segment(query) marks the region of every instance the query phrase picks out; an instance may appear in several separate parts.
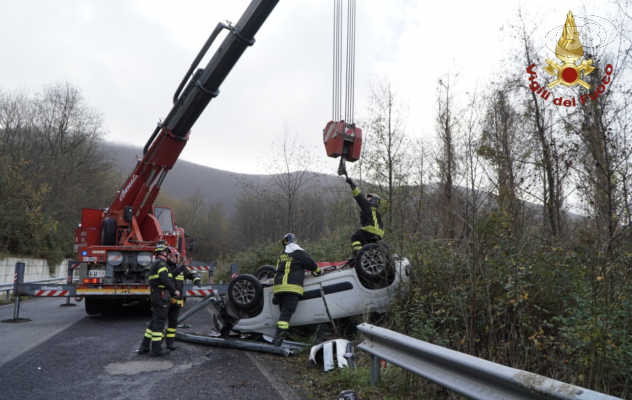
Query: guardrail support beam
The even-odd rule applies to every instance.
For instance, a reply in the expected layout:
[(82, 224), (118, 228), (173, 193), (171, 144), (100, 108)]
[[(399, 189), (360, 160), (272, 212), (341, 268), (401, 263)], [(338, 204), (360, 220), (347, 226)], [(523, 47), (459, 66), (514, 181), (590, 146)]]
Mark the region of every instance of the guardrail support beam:
[[(67, 284), (70, 285), (74, 282), (73, 281), (74, 270), (80, 263), (76, 261), (70, 260), (68, 260), (67, 273)], [(72, 303), (70, 303), (70, 296), (69, 296), (67, 297), (66, 298), (66, 302), (60, 305), (60, 307), (69, 307), (76, 306), (76, 304)]]
[(14, 305), (14, 315), (13, 319), (9, 319), (0, 321), (0, 322), (5, 323), (15, 323), (28, 322), (32, 320), (24, 318), (19, 318), (20, 294), (18, 289), (19, 285), (23, 283), (24, 279), (25, 268), (25, 264), (20, 262), (16, 263), (14, 278), (14, 288), (13, 290), (15, 302)]
[(379, 384), (380, 378), (381, 359), (377, 356), (376, 355), (372, 355), (371, 369), (370, 374), (370, 386), (375, 387)]

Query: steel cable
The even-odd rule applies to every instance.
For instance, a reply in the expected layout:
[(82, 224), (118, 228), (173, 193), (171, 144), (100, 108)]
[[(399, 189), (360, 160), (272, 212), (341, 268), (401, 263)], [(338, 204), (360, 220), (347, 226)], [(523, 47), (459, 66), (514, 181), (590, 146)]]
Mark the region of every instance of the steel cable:
[[(343, 34), (342, 30), (343, 24), (343, 7), (342, 0), (334, 0), (334, 21), (333, 44), (333, 68), (332, 99), (332, 120), (339, 121), (342, 119), (342, 110), (343, 106), (342, 101), (343, 77), (342, 73), (343, 51)], [(347, 16), (345, 82), (344, 95), (344, 120), (348, 125), (352, 125), (354, 120), (354, 96), (355, 74), (355, 39), (356, 17), (356, 0), (348, 0)]]

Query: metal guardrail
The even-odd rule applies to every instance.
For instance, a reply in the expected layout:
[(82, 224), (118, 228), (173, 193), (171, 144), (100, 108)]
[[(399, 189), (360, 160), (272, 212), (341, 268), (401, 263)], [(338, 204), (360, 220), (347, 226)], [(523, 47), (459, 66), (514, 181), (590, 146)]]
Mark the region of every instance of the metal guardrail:
[[(49, 279), (39, 280), (24, 282), (22, 282), (26, 284), (47, 283), (52, 283), (60, 281), (67, 282), (67, 278), (66, 277), (62, 277), (60, 278), (53, 278)], [(15, 285), (14, 283), (6, 283), (4, 284), (0, 284), (0, 291), (2, 291), (13, 290)]]
[(508, 399), (515, 400), (538, 400), (553, 399), (576, 400), (614, 400), (618, 398), (547, 378), (543, 376), (508, 367), (409, 337), (399, 333), (368, 324), (362, 324), (357, 327), (367, 339), (357, 347), (373, 356), (371, 372), (371, 384), (375, 385), (379, 382), (380, 358), (469, 398), (480, 400)]
[[(62, 282), (67, 283), (67, 278), (61, 277), (63, 278), (55, 278), (39, 280), (24, 282), (24, 284), (34, 284), (53, 283)], [(11, 291), (13, 291), (15, 287), (15, 283), (6, 283), (4, 284), (0, 284), (0, 292), (6, 292), (6, 300), (10, 300), (10, 295)], [(73, 280), (73, 282), (77, 282), (78, 278)]]

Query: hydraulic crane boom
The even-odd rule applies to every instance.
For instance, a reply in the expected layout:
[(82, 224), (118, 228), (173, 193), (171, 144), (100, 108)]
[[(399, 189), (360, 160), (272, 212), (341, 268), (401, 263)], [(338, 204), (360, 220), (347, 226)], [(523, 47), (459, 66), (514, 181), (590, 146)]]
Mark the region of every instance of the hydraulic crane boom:
[[(131, 301), (138, 296), (149, 296), (148, 269), (152, 259), (152, 250), (159, 241), (176, 248), (185, 256), (184, 242), (185, 234), (181, 227), (177, 227), (170, 207), (155, 206), (154, 202), (167, 173), (174, 165), (189, 139), (190, 130), (211, 100), (219, 95), (219, 88), (245, 50), (255, 42), (254, 37), (279, 0), (253, 0), (237, 23), (219, 23), (193, 62), (174, 95), (174, 105), (163, 122), (158, 125), (143, 148), (143, 156), (109, 207), (104, 210), (83, 208), (81, 223), (75, 233), (75, 252), (79, 253), (80, 269), (80, 283), (76, 288), (76, 294), (86, 296), (86, 310), (87, 314), (106, 313), (112, 310), (112, 306)], [(204, 68), (196, 69), (213, 42), (223, 29), (229, 30), (228, 34)]]
[[(145, 146), (143, 158), (126, 182), (123, 188), (109, 208), (114, 212), (123, 210), (127, 206), (132, 206), (138, 223), (142, 224), (150, 207), (158, 193), (160, 186), (167, 172), (174, 164), (186, 144), (190, 130), (211, 100), (219, 94), (219, 88), (246, 48), (255, 42), (254, 36), (279, 0), (254, 0), (235, 26), (219, 23), (196, 58), (176, 93), (174, 105), (163, 123), (158, 126)], [(230, 32), (205, 68), (197, 70), (189, 81), (193, 71), (197, 66), (215, 38), (224, 28)], [(189, 82), (182, 96), (177, 96), (188, 79)]]

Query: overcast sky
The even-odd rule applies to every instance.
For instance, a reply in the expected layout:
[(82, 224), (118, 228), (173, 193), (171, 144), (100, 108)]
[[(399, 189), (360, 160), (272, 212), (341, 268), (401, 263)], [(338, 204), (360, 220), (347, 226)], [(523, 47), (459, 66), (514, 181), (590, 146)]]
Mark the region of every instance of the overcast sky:
[[(0, 46), (2, 57), (0, 64), (0, 91), (22, 90), (35, 91), (41, 86), (59, 81), (68, 81), (80, 88), (87, 101), (103, 113), (109, 141), (143, 146), (151, 134), (157, 121), (169, 113), (173, 93), (211, 31), (220, 20), (238, 21), (250, 0), (0, 0)], [(335, 173), (339, 161), (327, 158), (322, 143), (322, 130), (331, 117), (331, 85), (333, 0), (281, 0), (256, 37), (257, 43), (245, 52), (222, 86), (220, 96), (212, 101), (193, 128), (189, 143), (181, 155), (182, 159), (220, 169), (248, 173), (263, 173), (262, 165), (269, 161), (271, 144), (287, 125), (318, 157), (314, 170)], [(448, 71), (461, 72), (457, 91), (464, 92), (477, 85), (481, 88), (505, 67), (502, 63), (511, 42), (500, 29), (514, 18), (519, 2), (504, 0), (483, 1), (459, 0), (427, 1), (399, 0), (357, 0), (356, 64), (356, 116), (365, 114), (368, 81), (388, 75), (409, 107), (408, 132), (414, 135), (432, 136), (436, 81)], [(523, 3), (523, 10), (541, 21), (541, 27), (553, 28), (563, 24), (569, 9), (576, 15), (593, 14), (608, 17), (609, 9), (601, 2), (532, 0)]]

